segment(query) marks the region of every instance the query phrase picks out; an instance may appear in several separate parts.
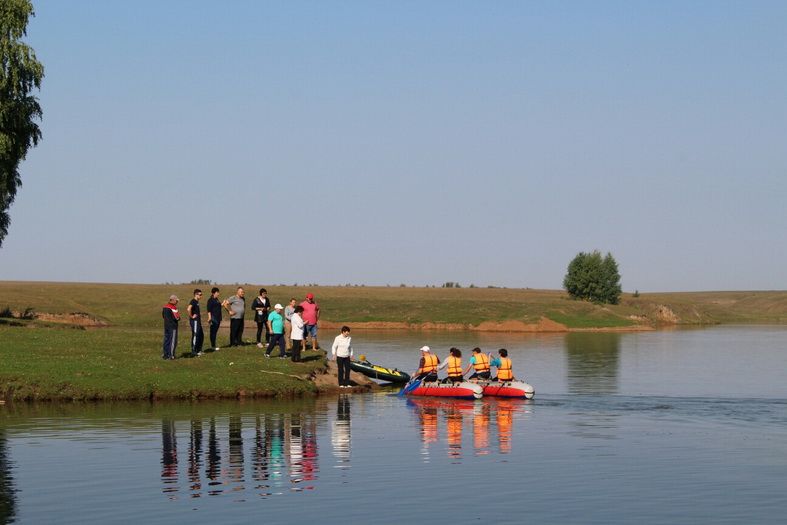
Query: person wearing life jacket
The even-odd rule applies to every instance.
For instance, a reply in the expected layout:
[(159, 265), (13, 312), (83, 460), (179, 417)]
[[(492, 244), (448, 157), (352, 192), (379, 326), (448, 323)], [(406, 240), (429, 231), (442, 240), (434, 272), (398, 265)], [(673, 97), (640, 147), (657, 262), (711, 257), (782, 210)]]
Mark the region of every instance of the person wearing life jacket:
[(422, 355), (419, 364), (419, 368), (412, 374), (415, 379), (421, 379), (428, 382), (433, 382), (437, 381), (437, 374), (438, 366), (440, 362), (438, 357), (430, 352), (430, 346), (424, 346), (420, 348)]
[(447, 376), (446, 381), (449, 381), (453, 383), (460, 382), (464, 380), (461, 361), (461, 350), (457, 348), (453, 347), (449, 351), (449, 357), (438, 367), (438, 371), (444, 368), (447, 370)]
[(491, 361), (490, 365), (497, 368), (497, 377), (493, 379), (501, 382), (514, 380), (511, 360), (508, 356), (508, 351), (505, 349), (498, 350), (499, 357), (493, 358)]
[(490, 377), (490, 359), (491, 355), (484, 354), (479, 347), (473, 348), (473, 354), (469, 361), (469, 365), (464, 372), (465, 376), (471, 369), (474, 369), (474, 373), (468, 378), (471, 380), (483, 379), (488, 380)]

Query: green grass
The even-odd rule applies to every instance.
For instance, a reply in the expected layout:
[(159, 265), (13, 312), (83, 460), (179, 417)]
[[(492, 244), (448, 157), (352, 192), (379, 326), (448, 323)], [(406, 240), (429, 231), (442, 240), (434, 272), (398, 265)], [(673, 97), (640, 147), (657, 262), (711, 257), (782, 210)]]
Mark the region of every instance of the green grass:
[[(253, 346), (225, 349), (196, 358), (182, 358), (167, 362), (160, 357), (161, 334), (156, 331), (108, 328), (83, 330), (61, 327), (0, 327), (0, 398), (26, 400), (61, 400), (179, 398), (255, 396), (289, 396), (316, 393), (313, 382), (289, 376), (296, 375), (305, 378), (316, 369), (324, 366), (322, 354), (307, 352), (304, 356), (312, 359), (302, 364), (263, 358), (262, 351)], [(178, 345), (181, 352), (186, 350), (187, 340)]]
[[(0, 282), (0, 310), (23, 311), (29, 307), (40, 313), (67, 314), (80, 311), (108, 324), (103, 328), (78, 329), (48, 321), (0, 317), (0, 397), (8, 399), (110, 399), (181, 398), (255, 396), (299, 396), (316, 392), (314, 383), (282, 374), (306, 377), (325, 363), (321, 358), (301, 364), (264, 359), (256, 347), (224, 350), (195, 359), (161, 360), (160, 353), (162, 325), (161, 308), (171, 293), (179, 294), (185, 307), (194, 286), (72, 283)], [(678, 324), (757, 323), (787, 323), (787, 292), (739, 292), (641, 293), (639, 298), (625, 293), (619, 305), (602, 306), (569, 299), (563, 291), (545, 290), (464, 288), (454, 289), (382, 287), (296, 287), (266, 285), (273, 302), (286, 303), (290, 297), (303, 298), (308, 291), (314, 292), (322, 308), (322, 320), (345, 324), (368, 322), (448, 323), (476, 326), (483, 322), (514, 320), (532, 324), (545, 317), (573, 329), (607, 329), (666, 324), (664, 313), (676, 316)], [(189, 332), (186, 323), (182, 323), (179, 352), (187, 351)], [(233, 294), (236, 285), (220, 285), (223, 298)], [(260, 285), (246, 285), (248, 302), (252, 300)], [(331, 337), (331, 332), (323, 332), (323, 344)], [(254, 323), (247, 319), (247, 338)], [(219, 341), (226, 342), (227, 334), (223, 331)], [(209, 293), (210, 286), (200, 286)]]

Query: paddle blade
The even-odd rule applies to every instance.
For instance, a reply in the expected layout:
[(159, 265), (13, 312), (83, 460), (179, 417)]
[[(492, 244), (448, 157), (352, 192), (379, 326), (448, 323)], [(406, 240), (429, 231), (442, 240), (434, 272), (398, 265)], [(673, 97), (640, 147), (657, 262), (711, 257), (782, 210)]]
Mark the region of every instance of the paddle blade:
[(413, 379), (406, 385), (401, 390), (398, 395), (403, 396), (411, 392), (420, 386), (422, 380), (418, 379)]

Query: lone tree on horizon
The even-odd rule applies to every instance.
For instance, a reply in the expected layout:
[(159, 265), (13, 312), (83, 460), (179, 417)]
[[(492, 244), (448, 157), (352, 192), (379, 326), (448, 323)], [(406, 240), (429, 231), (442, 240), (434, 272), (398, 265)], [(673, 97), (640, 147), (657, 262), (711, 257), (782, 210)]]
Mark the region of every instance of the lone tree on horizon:
[(41, 107), (37, 98), (30, 93), (35, 89), (39, 89), (44, 75), (43, 65), (37, 60), (33, 49), (20, 40), (25, 36), (29, 18), (35, 15), (31, 0), (0, 0), (0, 248), (7, 234), (10, 223), (9, 209), (15, 198), (21, 179), (18, 169), (20, 164), (25, 158), (30, 147), (37, 145), (41, 137), (41, 132), (36, 121), (42, 117)]
[(569, 263), (567, 273), (563, 282), (563, 286), (572, 298), (586, 300), (601, 304), (617, 304), (621, 295), (620, 276), (617, 263), (610, 252), (604, 257), (596, 250), (591, 253), (581, 252)]

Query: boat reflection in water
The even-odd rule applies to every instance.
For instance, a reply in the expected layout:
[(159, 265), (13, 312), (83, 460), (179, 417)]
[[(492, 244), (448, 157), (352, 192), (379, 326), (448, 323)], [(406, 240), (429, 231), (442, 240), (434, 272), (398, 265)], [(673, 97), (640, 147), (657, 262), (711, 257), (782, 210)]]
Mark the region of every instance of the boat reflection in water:
[[(161, 425), (162, 450), (161, 469), (162, 492), (171, 499), (176, 499), (180, 490), (194, 498), (236, 493), (240, 502), (251, 487), (257, 495), (264, 497), (282, 493), (287, 490), (296, 492), (315, 488), (309, 482), (316, 480), (318, 471), (317, 421), (314, 414), (267, 414), (250, 417), (231, 415), (226, 419), (211, 417), (207, 420), (207, 444), (204, 443), (204, 420), (196, 418), (189, 421), (189, 445), (186, 457), (179, 465), (176, 421), (164, 418)], [(180, 481), (187, 482), (188, 490), (179, 487)], [(347, 457), (349, 462), (349, 444), (347, 444)]]
[[(472, 422), (472, 435), (473, 451), (476, 456), (488, 455), (491, 451), (490, 441), (496, 442), (499, 453), (504, 454), (511, 452), (513, 424), (516, 413), (528, 414), (530, 401), (517, 399), (475, 400), (467, 400), (432, 398), (408, 398), (407, 403), (414, 412), (422, 442), (421, 455), (425, 463), (430, 462), (430, 448), (436, 443), (440, 442), (441, 419), (445, 430), (445, 444), (446, 452), (452, 463), (461, 463), (463, 446), (463, 434), (467, 420)], [(490, 427), (494, 419), (496, 432), (490, 440)]]

